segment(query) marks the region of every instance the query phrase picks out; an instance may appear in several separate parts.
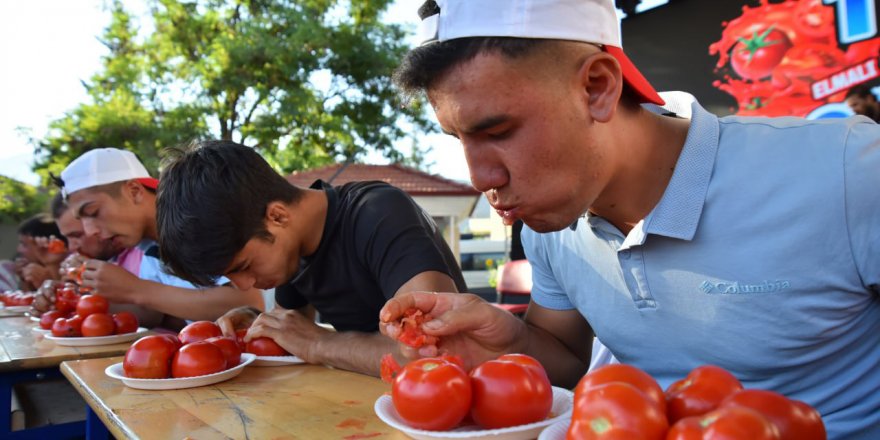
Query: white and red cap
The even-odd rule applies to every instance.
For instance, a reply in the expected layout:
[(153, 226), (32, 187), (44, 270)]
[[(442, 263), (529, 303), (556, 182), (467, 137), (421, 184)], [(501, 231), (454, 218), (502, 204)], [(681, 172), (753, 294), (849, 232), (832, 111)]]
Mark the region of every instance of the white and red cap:
[(613, 0), (435, 0), (440, 12), (424, 18), (420, 24), (418, 38), (421, 45), (469, 37), (508, 37), (578, 41), (601, 45), (604, 51), (613, 56), (620, 64), (624, 80), (638, 96), (641, 102), (661, 105), (665, 102), (624, 53), (621, 47), (620, 26)]
[(62, 190), (66, 196), (80, 190), (93, 187), (121, 181), (136, 180), (148, 188), (154, 189), (158, 188), (158, 180), (151, 177), (144, 166), (131, 151), (113, 148), (101, 148), (87, 151), (69, 164), (61, 173), (63, 184)]

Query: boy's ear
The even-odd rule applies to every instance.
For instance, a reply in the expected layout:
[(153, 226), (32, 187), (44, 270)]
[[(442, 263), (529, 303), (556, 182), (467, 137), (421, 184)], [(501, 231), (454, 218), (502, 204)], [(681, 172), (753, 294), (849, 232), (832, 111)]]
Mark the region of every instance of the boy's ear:
[(267, 204), (266, 215), (266, 219), (267, 225), (283, 227), (283, 226), (287, 225), (290, 220), (290, 214), (285, 204), (279, 201), (274, 201)]
[(143, 201), (145, 193), (144, 187), (138, 182), (134, 180), (129, 180), (124, 183), (121, 189), (121, 191), (137, 204)]
[(614, 115), (622, 93), (623, 83), (621, 68), (617, 61), (610, 55), (604, 52), (599, 52), (586, 59), (582, 65), (579, 73), (587, 105), (594, 120), (601, 122), (608, 122)]

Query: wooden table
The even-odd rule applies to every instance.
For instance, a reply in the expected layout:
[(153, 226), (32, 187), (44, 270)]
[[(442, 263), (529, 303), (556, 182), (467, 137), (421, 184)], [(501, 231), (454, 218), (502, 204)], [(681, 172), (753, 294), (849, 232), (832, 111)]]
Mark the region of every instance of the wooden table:
[(355, 440), (372, 438), (393, 439), (407, 439), (405, 435), (383, 423), (374, 413), (373, 406), (377, 398), (391, 388), (378, 379), (350, 372), (312, 365), (301, 365), (270, 367), (246, 367), (240, 375), (228, 381), (202, 387), (178, 390), (154, 391), (128, 388), (120, 381), (106, 376), (104, 370), (108, 366), (121, 361), (121, 357), (64, 362), (60, 369), (117, 439), (204, 439), (227, 438), (278, 439), (282, 438)]
[(58, 368), (61, 362), (69, 360), (115, 356), (124, 354), (131, 342), (110, 345), (83, 347), (74, 347), (60, 346), (47, 339), (42, 334), (32, 331), (38, 324), (25, 316), (0, 318), (0, 438), (56, 438), (56, 434), (67, 434), (73, 431), (79, 431), (80, 435), (85, 431), (85, 422), (78, 422), (62, 425), (52, 425), (41, 428), (10, 432), (10, 398), (13, 385), (20, 382), (39, 380), (60, 376)]

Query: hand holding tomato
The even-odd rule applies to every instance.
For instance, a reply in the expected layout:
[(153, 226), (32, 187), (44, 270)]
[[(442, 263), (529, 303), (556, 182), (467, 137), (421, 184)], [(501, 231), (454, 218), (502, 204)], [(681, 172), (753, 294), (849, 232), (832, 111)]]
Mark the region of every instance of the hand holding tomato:
[(220, 317), (215, 322), (220, 328), (224, 336), (234, 336), (237, 330), (242, 329), (246, 329), (250, 327), (260, 314), (258, 310), (248, 306), (244, 306), (230, 310)]
[(387, 336), (399, 341), (401, 336), (401, 321), (406, 315), (407, 310), (416, 309), (434, 317), (432, 321), (424, 323), (419, 327), (426, 334), (440, 338), (438, 346), (426, 345), (417, 349), (402, 343), (399, 344), (400, 351), (406, 358), (412, 359), (424, 356), (437, 356), (440, 352), (455, 353), (463, 358), (466, 370), (506, 353), (524, 351), (527, 329), (523, 321), (474, 295), (466, 294), (413, 292), (397, 296), (388, 301), (380, 312), (380, 331)]
[(322, 338), (334, 335), (331, 331), (317, 325), (312, 318), (296, 310), (288, 310), (276, 307), (272, 311), (260, 314), (248, 331), (244, 339), (248, 347), (246, 351), (253, 350), (253, 341), (257, 338), (263, 337), (268, 338), (278, 344), (286, 353), (295, 355), (309, 363), (320, 364), (322, 360), (317, 348)]
[(91, 259), (86, 261), (82, 277), (81, 286), (90, 289), (115, 303), (137, 303), (138, 291), (146, 291), (140, 287), (146, 282), (116, 264), (98, 260)]

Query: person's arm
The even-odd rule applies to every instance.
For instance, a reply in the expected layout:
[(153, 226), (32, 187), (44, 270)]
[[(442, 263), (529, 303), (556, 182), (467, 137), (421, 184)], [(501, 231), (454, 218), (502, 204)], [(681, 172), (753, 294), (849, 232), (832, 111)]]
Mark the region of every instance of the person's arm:
[[(303, 312), (312, 308), (309, 306), (302, 309), (294, 310), (278, 309), (260, 316), (254, 323), (245, 340), (260, 336), (270, 337), (288, 351), (309, 363), (320, 364), (379, 377), (380, 359), (387, 353), (392, 353), (399, 361), (404, 360), (396, 342), (377, 332), (371, 333), (350, 331), (346, 332), (334, 332), (319, 326)], [(446, 273), (431, 271), (420, 273), (409, 280), (398, 289), (396, 295), (415, 290), (440, 291), (455, 291), (456, 287), (452, 279)]]
[(257, 289), (242, 291), (226, 286), (222, 286), (200, 289), (179, 287), (141, 279), (122, 268), (114, 264), (97, 260), (89, 260), (84, 271), (82, 285), (92, 287), (97, 294), (105, 297), (112, 302), (131, 303), (177, 317), (190, 320), (215, 320), (229, 310), (241, 306), (251, 306), (262, 310), (263, 304), (261, 292)]
[(435, 318), (425, 323), (421, 327), (426, 334), (438, 336), (440, 341), (436, 347), (424, 347), (417, 352), (400, 344), (400, 348), (406, 357), (411, 358), (445, 352), (461, 356), (465, 362), (465, 367), (469, 369), (505, 353), (524, 353), (536, 358), (544, 365), (552, 384), (572, 388), (586, 371), (589, 364), (592, 340), (592, 330), (577, 310), (555, 311), (531, 303), (525, 320), (521, 320), (474, 295), (443, 293), (414, 292), (394, 298), (387, 303), (380, 313), (380, 330), (394, 340), (399, 334), (398, 322), (408, 308), (416, 308)]

